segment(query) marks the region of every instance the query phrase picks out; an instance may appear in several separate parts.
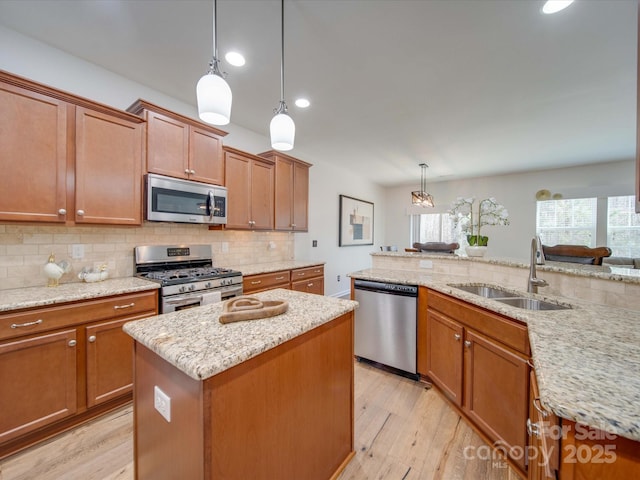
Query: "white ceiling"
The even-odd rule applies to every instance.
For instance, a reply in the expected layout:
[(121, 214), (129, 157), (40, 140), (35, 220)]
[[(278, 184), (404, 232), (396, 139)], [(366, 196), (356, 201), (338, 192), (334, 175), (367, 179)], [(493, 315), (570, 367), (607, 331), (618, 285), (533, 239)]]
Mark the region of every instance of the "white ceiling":
[[(541, 0), (285, 0), (285, 96), (296, 125), (296, 148), (289, 153), (312, 163), (335, 162), (385, 186), (419, 183), (419, 163), (428, 163), (427, 180), (432, 181), (620, 160), (635, 158), (637, 0), (580, 0), (563, 12), (550, 16), (540, 14)], [(0, 0), (0, 23), (195, 106), (195, 83), (206, 70), (211, 54), (212, 0), (187, 0)], [(233, 92), (232, 122), (268, 137), (268, 125), (280, 96), (280, 2), (276, 0), (218, 0), (218, 46), (221, 54), (233, 47), (244, 52), (248, 64), (241, 69), (222, 63)], [(296, 109), (292, 101), (299, 95), (306, 95), (313, 105), (307, 110)]]

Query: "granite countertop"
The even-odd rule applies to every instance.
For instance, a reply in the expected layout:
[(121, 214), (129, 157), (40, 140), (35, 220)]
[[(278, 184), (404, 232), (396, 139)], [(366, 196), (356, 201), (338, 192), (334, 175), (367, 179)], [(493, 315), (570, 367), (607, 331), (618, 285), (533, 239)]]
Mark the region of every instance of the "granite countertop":
[[(600, 266), (574, 263), (547, 261), (544, 265), (536, 265), (537, 272), (553, 272), (568, 275), (596, 278), (618, 281), (626, 283), (635, 283), (640, 284), (640, 269), (625, 268), (617, 267), (613, 265), (604, 265)], [(446, 255), (433, 253), (419, 252), (372, 252), (371, 256), (391, 257), (402, 258), (424, 258), (453, 261), (470, 262), (476, 262), (520, 268), (528, 270), (530, 266), (528, 261), (524, 261), (520, 259), (481, 257), (471, 257), (456, 255)]]
[(37, 307), (122, 294), (158, 289), (160, 284), (135, 277), (118, 278), (108, 279), (103, 281), (90, 283), (78, 282), (61, 284), (56, 287), (31, 287), (18, 289), (0, 290), (0, 312)]
[(146, 318), (125, 324), (123, 329), (137, 341), (195, 380), (203, 380), (228, 369), (355, 309), (358, 302), (282, 289), (276, 289), (252, 295), (262, 300), (285, 300), (290, 304), (287, 313), (269, 318), (223, 324), (218, 321), (222, 310), (222, 302)]
[(454, 288), (448, 284), (469, 283), (466, 277), (442, 274), (426, 274), (420, 271), (369, 269), (352, 273), (348, 276), (355, 278), (425, 286), (468, 302), (526, 323), (543, 406), (558, 416), (635, 440), (640, 442), (640, 338), (640, 312), (554, 296), (548, 296), (511, 289), (506, 289), (525, 296), (571, 305), (572, 309), (548, 311), (530, 311), (513, 307)]
[(241, 271), (244, 276), (275, 272), (276, 271), (289, 270), (314, 266), (319, 265), (324, 265), (325, 261), (309, 261), (292, 260), (288, 261), (281, 261), (260, 263), (248, 265), (236, 266), (230, 266), (229, 268), (236, 270)]

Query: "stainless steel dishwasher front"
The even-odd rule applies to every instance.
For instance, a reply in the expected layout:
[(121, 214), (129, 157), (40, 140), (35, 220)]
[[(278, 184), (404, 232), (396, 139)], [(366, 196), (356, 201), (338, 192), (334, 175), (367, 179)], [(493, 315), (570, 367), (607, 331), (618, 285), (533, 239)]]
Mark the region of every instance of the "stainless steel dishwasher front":
[(387, 283), (366, 280), (354, 279), (354, 296), (359, 305), (355, 312), (355, 337), (354, 352), (357, 357), (366, 359), (413, 374), (417, 373), (416, 349), (417, 311), (418, 286)]

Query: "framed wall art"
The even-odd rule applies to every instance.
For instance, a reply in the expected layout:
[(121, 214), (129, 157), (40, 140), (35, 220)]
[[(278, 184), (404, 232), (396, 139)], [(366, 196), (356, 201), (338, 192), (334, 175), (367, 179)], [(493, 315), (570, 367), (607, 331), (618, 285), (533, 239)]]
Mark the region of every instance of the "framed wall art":
[(373, 245), (373, 234), (374, 204), (369, 202), (344, 195), (339, 195), (339, 246), (348, 246)]

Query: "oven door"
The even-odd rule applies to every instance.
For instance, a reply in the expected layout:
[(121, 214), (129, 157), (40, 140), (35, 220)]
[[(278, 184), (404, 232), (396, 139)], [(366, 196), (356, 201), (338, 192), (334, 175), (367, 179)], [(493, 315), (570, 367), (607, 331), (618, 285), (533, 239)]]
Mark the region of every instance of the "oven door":
[(237, 285), (227, 286), (211, 290), (205, 290), (197, 292), (168, 296), (162, 298), (161, 313), (167, 313), (201, 306), (203, 301), (203, 295), (213, 292), (220, 292), (222, 301), (242, 295), (243, 289), (241, 284)]
[(212, 224), (226, 224), (226, 211), (227, 189), (223, 187), (185, 180), (171, 178), (148, 173), (146, 187), (147, 198), (146, 207), (146, 219), (150, 221), (161, 221), (187, 223)]

